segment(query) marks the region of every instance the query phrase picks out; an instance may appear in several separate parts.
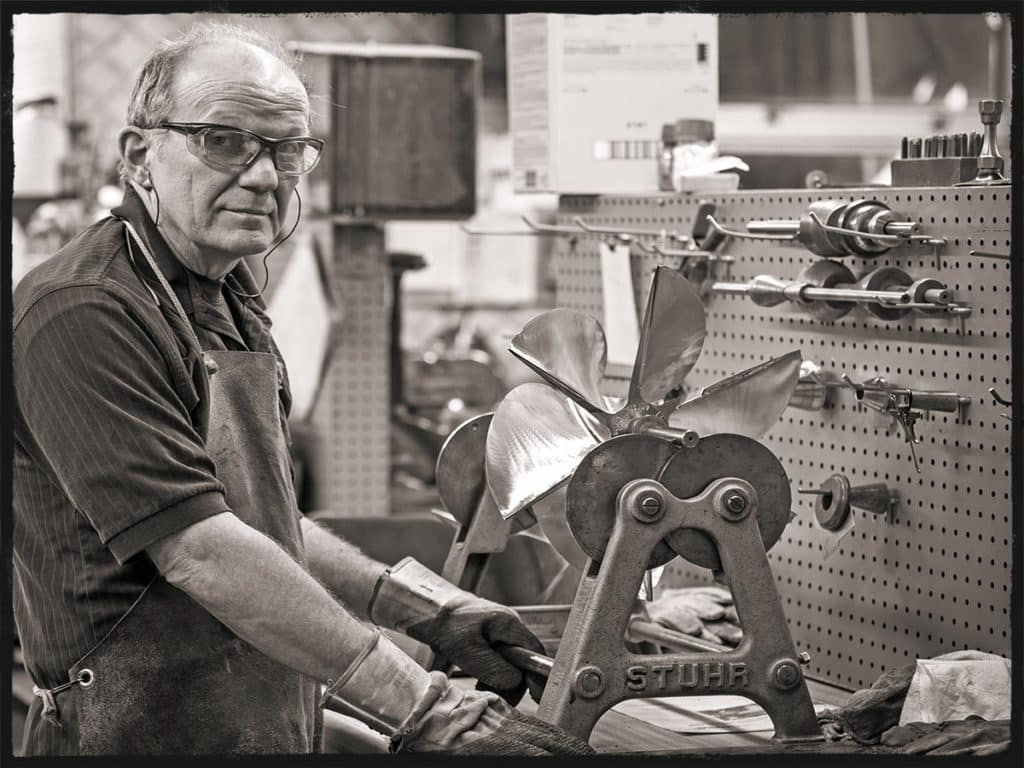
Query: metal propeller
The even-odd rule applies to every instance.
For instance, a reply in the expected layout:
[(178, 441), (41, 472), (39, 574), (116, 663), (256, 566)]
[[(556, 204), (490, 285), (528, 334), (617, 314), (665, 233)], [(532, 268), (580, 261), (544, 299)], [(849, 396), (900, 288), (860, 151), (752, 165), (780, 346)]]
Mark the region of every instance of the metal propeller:
[(794, 351), (769, 360), (707, 386), (668, 413), (668, 422), (671, 427), (692, 429), (702, 436), (718, 433), (734, 433), (756, 438), (767, 432), (781, 417), (797, 384), (802, 359), (799, 351)]
[[(590, 450), (605, 441), (622, 434), (649, 434), (689, 446), (705, 435), (728, 431), (757, 439), (775, 423), (789, 402), (797, 381), (801, 359), (798, 350), (760, 364), (706, 387), (683, 403), (673, 398), (700, 355), (705, 337), (705, 309), (699, 296), (679, 271), (659, 266), (653, 276), (626, 401), (602, 395), (599, 388), (608, 358), (605, 334), (599, 322), (583, 312), (558, 308), (535, 317), (512, 340), (508, 348), (547, 383), (527, 383), (513, 389), (497, 407), (487, 437), (485, 453), (487, 484), (503, 518), (509, 519), (564, 485)], [(578, 551), (565, 553), (552, 541), (567, 560), (578, 560)]]

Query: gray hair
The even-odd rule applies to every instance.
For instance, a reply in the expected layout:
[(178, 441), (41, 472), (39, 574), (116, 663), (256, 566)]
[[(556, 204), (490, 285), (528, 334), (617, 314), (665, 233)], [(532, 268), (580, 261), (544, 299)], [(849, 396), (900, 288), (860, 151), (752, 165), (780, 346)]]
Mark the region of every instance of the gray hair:
[(301, 56), (287, 49), (279, 42), (257, 30), (237, 25), (217, 22), (202, 22), (193, 26), (175, 39), (163, 41), (144, 64), (133, 87), (128, 103), (127, 124), (144, 128), (152, 128), (171, 117), (175, 105), (174, 80), (182, 62), (194, 51), (202, 46), (230, 41), (244, 42), (267, 51), (295, 73), (308, 93), (309, 87), (301, 73)]

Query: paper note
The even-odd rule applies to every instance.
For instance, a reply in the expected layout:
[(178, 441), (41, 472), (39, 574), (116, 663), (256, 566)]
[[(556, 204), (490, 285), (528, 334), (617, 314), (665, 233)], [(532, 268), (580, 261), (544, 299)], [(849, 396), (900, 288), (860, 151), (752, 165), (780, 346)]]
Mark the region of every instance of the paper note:
[(633, 366), (639, 339), (639, 324), (635, 300), (631, 268), (630, 247), (624, 244), (617, 244), (613, 247), (605, 242), (600, 242), (600, 263), (603, 298), (603, 314), (602, 323), (607, 343), (607, 365)]
[[(632, 699), (620, 703), (612, 709), (618, 712), (675, 733), (703, 734), (771, 732), (775, 730), (770, 718), (762, 708), (750, 700), (741, 696), (721, 695), (717, 696), (696, 696), (649, 699)], [(830, 707), (824, 704), (815, 704), (815, 711), (819, 714)]]

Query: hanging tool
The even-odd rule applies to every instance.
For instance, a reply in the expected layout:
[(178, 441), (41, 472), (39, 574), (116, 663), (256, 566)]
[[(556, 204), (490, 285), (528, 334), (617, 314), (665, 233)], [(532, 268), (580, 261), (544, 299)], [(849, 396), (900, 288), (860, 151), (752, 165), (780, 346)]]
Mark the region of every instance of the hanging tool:
[(855, 304), (864, 304), (870, 313), (883, 320), (897, 320), (913, 310), (925, 313), (946, 313), (960, 317), (970, 315), (970, 307), (953, 303), (953, 291), (934, 278), (913, 279), (907, 272), (895, 267), (883, 267), (867, 273), (858, 281), (850, 270), (841, 263), (828, 260), (820, 260), (808, 266), (792, 281), (766, 275), (757, 276), (747, 283), (716, 282), (710, 287), (713, 292), (748, 296), (758, 306), (771, 307), (787, 301), (792, 302), (821, 320), (835, 320), (847, 314)]
[[(774, 723), (776, 742), (808, 742), (822, 739), (801, 667), (810, 657), (796, 653), (765, 554), (789, 519), (790, 500), (788, 479), (777, 459), (762, 444), (740, 435), (720, 434), (702, 438), (695, 448), (684, 451), (650, 435), (626, 434), (606, 441), (581, 460), (567, 489), (566, 513), (572, 533), (591, 558), (577, 594), (536, 715), (586, 740), (604, 711), (626, 699), (694, 695), (742, 695), (761, 705)], [(636, 594), (645, 570), (679, 555), (699, 564), (716, 562), (727, 576), (745, 638), (737, 649), (649, 654), (628, 653), (624, 641)], [(765, 521), (782, 521), (778, 533), (765, 530)]]
[(901, 218), (882, 202), (875, 200), (861, 199), (856, 201), (828, 200), (815, 201), (799, 220), (763, 220), (747, 222), (747, 232), (729, 230), (721, 226), (713, 217), (709, 217), (709, 224), (721, 234), (745, 239), (796, 242), (803, 245), (814, 254), (826, 257), (843, 257), (853, 255), (865, 257), (875, 257), (897, 246), (930, 239), (916, 234), (919, 228), (918, 222)]
[(840, 473), (836, 473), (827, 478), (818, 489), (798, 488), (798, 493), (816, 495), (815, 506), (815, 515), (818, 522), (825, 530), (836, 531), (841, 529), (850, 513), (851, 508), (861, 509), (877, 516), (884, 516), (890, 523), (898, 502), (898, 494), (887, 487), (886, 483), (874, 483), (857, 486), (852, 486), (848, 477)]
[(872, 409), (891, 416), (894, 424), (898, 424), (902, 429), (905, 441), (909, 444), (916, 471), (921, 473), (914, 446), (921, 441), (915, 432), (915, 422), (927, 411), (954, 412), (961, 418), (965, 407), (970, 404), (971, 398), (955, 392), (920, 390), (899, 387), (889, 384), (884, 378), (876, 377), (859, 384), (852, 381), (845, 373), (842, 378), (845, 385), (855, 391), (857, 400)]
[(1009, 185), (1011, 180), (1003, 177), (1004, 161), (999, 152), (997, 141), (997, 131), (1003, 110), (1003, 100), (985, 99), (978, 102), (979, 113), (984, 129), (984, 135), (980, 149), (977, 156), (977, 174), (974, 179), (958, 183), (954, 186), (996, 186)]

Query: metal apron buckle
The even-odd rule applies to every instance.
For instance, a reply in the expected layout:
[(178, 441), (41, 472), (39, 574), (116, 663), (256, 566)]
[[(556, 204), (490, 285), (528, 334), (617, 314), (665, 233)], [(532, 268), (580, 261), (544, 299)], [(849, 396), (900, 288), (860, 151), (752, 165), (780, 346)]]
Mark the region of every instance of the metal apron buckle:
[(48, 689), (43, 689), (33, 684), (32, 688), (33, 694), (41, 698), (42, 702), (41, 716), (50, 724), (59, 728), (63, 727), (59, 718), (59, 710), (56, 702), (55, 695), (76, 685), (80, 685), (84, 688), (91, 687), (95, 681), (95, 675), (91, 670), (86, 668), (79, 671), (75, 679)]

